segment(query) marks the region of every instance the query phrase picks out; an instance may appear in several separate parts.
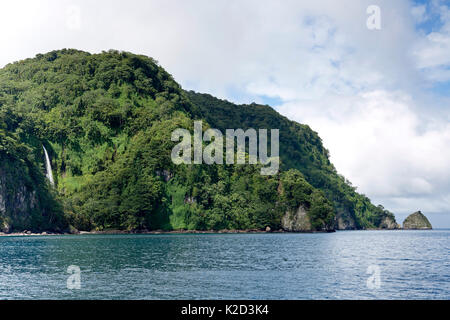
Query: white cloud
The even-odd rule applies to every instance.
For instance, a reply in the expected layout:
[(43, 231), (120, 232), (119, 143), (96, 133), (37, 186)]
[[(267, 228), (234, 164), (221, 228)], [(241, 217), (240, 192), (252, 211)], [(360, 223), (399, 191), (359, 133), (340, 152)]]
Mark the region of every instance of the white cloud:
[(326, 146), (330, 151), (332, 161), (343, 175), (350, 179), (360, 191), (377, 199), (384, 199), (383, 203), (389, 202), (393, 211), (409, 211), (417, 209), (413, 204), (398, 199), (415, 199), (419, 197), (428, 197), (428, 203), (422, 205), (436, 212), (442, 209), (441, 198), (450, 196), (450, 148), (450, 124), (446, 123), (439, 124), (425, 123), (412, 107), (414, 103), (409, 96), (399, 93), (391, 93), (384, 91), (372, 91), (348, 97), (335, 97), (318, 102), (295, 101), (278, 107), (279, 111), (300, 122), (306, 123), (319, 132)]
[(417, 60), (417, 66), (425, 75), (427, 79), (433, 82), (445, 82), (450, 81), (450, 10), (447, 6), (439, 4), (441, 2), (435, 2), (430, 9), (439, 19), (436, 23), (442, 24), (439, 30), (431, 32), (424, 37), (418, 39), (415, 47), (414, 54)]

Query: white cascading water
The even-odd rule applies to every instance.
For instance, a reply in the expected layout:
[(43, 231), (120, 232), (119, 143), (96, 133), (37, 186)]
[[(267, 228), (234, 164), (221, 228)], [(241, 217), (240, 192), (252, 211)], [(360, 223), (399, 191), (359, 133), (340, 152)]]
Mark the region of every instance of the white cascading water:
[(49, 180), (51, 185), (54, 186), (54, 181), (53, 177), (51, 164), (49, 156), (47, 151), (44, 145), (43, 147), (45, 156), (46, 166), (46, 176)]

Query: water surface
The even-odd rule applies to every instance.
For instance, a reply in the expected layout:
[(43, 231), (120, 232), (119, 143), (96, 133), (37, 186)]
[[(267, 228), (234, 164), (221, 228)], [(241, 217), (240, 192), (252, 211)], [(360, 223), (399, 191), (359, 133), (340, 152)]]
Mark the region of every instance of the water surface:
[[(0, 237), (0, 299), (450, 299), (450, 230), (434, 230), (430, 231), (346, 231), (329, 234), (198, 234), (176, 235), (98, 235), (62, 236)], [(67, 290), (67, 268), (72, 265), (80, 266), (81, 274), (81, 290)], [(380, 271), (379, 287), (369, 288), (366, 281), (371, 275), (366, 273), (369, 266), (377, 266)]]

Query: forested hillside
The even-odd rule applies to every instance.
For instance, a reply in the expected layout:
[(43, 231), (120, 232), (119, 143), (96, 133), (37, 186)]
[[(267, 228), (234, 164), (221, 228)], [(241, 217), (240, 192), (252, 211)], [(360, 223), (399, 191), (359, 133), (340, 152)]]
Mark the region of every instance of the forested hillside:
[[(289, 121), (267, 106), (236, 106), (209, 96), (185, 92), (163, 68), (150, 58), (129, 53), (113, 51), (95, 54), (74, 50), (60, 50), (8, 65), (0, 71), (0, 223), (4, 231), (65, 229), (92, 230), (120, 229), (129, 230), (181, 229), (200, 230), (281, 228), (281, 218), (301, 207), (307, 209), (312, 230), (331, 230), (335, 224), (335, 213), (345, 213), (342, 219), (354, 219), (356, 228), (380, 227), (383, 219), (391, 214), (373, 206), (367, 198), (357, 194), (333, 168), (318, 136), (306, 126)], [(280, 128), (282, 170), (277, 176), (261, 176), (260, 165), (174, 165), (169, 155), (175, 143), (171, 141), (171, 132), (177, 128), (193, 129), (193, 121), (200, 119), (213, 128)], [(45, 168), (43, 146), (48, 150), (55, 179), (55, 188), (44, 180)], [(18, 211), (14, 200), (22, 196), (24, 203), (31, 203)]]
[(208, 94), (201, 94), (190, 91), (186, 93), (192, 103), (201, 109), (202, 114), (213, 127), (223, 130), (236, 127), (245, 129), (252, 128), (280, 128), (280, 148), (281, 166), (283, 170), (296, 169), (302, 172), (308, 182), (313, 186), (324, 191), (328, 199), (333, 202), (342, 228), (371, 228), (381, 226), (386, 218), (395, 220), (394, 216), (382, 207), (373, 205), (367, 197), (356, 192), (356, 188), (347, 180), (343, 176), (338, 174), (334, 166), (329, 160), (329, 152), (324, 147), (320, 138), (309, 126), (297, 123), (282, 116), (269, 106), (253, 104), (249, 105), (236, 105), (230, 102), (218, 99)]

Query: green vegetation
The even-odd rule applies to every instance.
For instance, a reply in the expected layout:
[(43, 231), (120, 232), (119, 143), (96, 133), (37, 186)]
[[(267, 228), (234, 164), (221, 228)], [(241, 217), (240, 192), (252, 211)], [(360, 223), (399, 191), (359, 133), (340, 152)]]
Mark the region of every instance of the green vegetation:
[(0, 128), (0, 231), (5, 229), (10, 230), (28, 230), (37, 231), (41, 230), (62, 231), (66, 230), (68, 226), (63, 216), (62, 208), (56, 199), (56, 195), (51, 192), (43, 174), (41, 172), (41, 168), (36, 165), (31, 155), (32, 149), (19, 141), (17, 136), (4, 131), (4, 128)]
[(349, 181), (339, 174), (329, 160), (329, 152), (324, 148), (320, 137), (309, 126), (297, 123), (282, 116), (270, 107), (256, 104), (246, 105), (236, 105), (230, 102), (218, 99), (207, 94), (201, 94), (190, 91), (186, 93), (193, 104), (200, 108), (203, 115), (210, 125), (221, 130), (237, 127), (245, 130), (249, 128), (280, 128), (280, 148), (281, 168), (285, 170), (296, 169), (303, 174), (307, 182), (316, 188), (322, 190), (327, 198), (333, 203), (337, 215), (345, 220), (353, 221), (357, 229), (374, 228), (378, 227), (384, 218), (388, 217), (395, 221), (394, 215), (380, 206), (374, 206), (365, 195), (358, 194)]
[[(354, 189), (332, 166), (317, 134), (307, 127), (288, 120), (266, 106), (239, 106), (208, 96), (185, 91), (151, 58), (124, 52), (111, 51), (93, 55), (75, 50), (60, 50), (8, 65), (0, 71), (0, 171), (5, 182), (0, 188), (13, 196), (19, 191), (11, 187), (15, 181), (23, 181), (30, 193), (37, 190), (38, 204), (24, 225), (11, 204), (0, 215), (0, 219), (8, 220), (13, 229), (63, 229), (70, 225), (80, 230), (135, 229), (155, 230), (194, 229), (200, 230), (280, 228), (281, 217), (287, 211), (303, 206), (307, 209), (315, 230), (329, 229), (334, 225), (335, 213), (343, 212), (355, 219), (358, 228), (375, 227), (388, 212), (373, 206), (367, 198), (356, 193)], [(221, 129), (232, 128), (279, 128), (283, 171), (278, 176), (260, 176), (259, 165), (174, 165), (169, 157), (174, 144), (170, 138), (173, 130), (180, 127), (193, 131), (193, 120), (203, 119), (212, 127)], [(56, 185), (54, 192), (45, 181), (42, 144), (49, 151)]]

